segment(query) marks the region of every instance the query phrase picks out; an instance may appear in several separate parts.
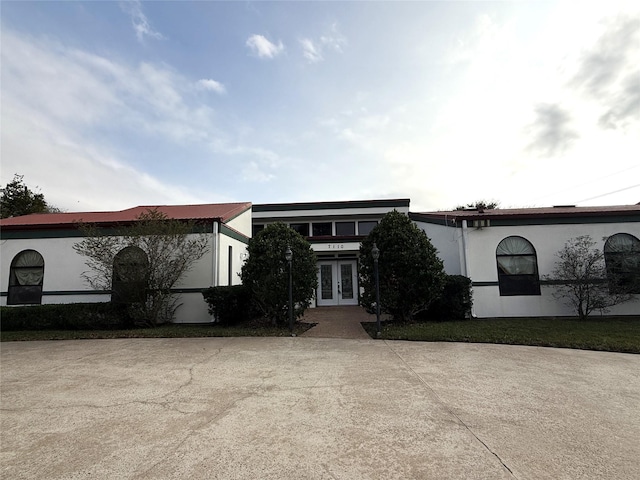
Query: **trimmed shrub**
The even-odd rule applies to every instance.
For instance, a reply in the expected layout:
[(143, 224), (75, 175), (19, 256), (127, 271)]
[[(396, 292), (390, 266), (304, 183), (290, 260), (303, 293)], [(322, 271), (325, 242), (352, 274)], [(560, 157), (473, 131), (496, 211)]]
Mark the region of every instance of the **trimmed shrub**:
[(375, 265), (372, 253), (374, 242), (379, 250), (379, 278), (380, 308), (383, 313), (391, 315), (396, 322), (410, 323), (417, 319), (420, 313), (428, 309), (441, 294), (443, 289), (445, 274), (442, 261), (437, 257), (437, 251), (423, 230), (420, 229), (404, 214), (394, 210), (384, 215), (380, 222), (360, 244), (360, 285), (363, 290), (359, 303), (369, 312), (374, 312), (376, 308)]
[(203, 291), (203, 296), (208, 306), (209, 313), (220, 323), (227, 326), (234, 325), (252, 317), (252, 303), (250, 291), (243, 285), (237, 285), (233, 286), (227, 286), (211, 287)]
[(312, 301), (318, 284), (317, 275), (316, 256), (310, 244), (304, 237), (284, 223), (279, 222), (268, 225), (249, 241), (248, 248), (249, 257), (242, 267), (241, 274), (242, 283), (251, 293), (252, 303), (261, 318), (274, 326), (288, 324), (289, 265), (284, 254), (289, 247), (292, 253), (291, 271), (292, 279), (292, 297), (294, 308), (293, 317), (296, 319), (303, 316), (305, 309), (309, 307)]
[(102, 330), (128, 328), (132, 324), (127, 315), (125, 306), (113, 304), (109, 302), (94, 303), (48, 304), (44, 305), (0, 307), (0, 330), (5, 331), (36, 330)]
[(463, 320), (470, 317), (472, 304), (471, 280), (467, 277), (460, 275), (446, 275), (444, 287), (441, 297), (431, 304), (427, 311), (423, 312), (419, 317), (420, 320)]

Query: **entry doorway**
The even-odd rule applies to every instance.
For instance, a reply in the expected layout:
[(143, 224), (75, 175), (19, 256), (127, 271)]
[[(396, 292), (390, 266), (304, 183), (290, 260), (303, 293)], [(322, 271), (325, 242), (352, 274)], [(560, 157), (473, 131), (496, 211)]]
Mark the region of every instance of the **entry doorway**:
[(318, 306), (351, 305), (358, 305), (357, 260), (323, 260), (318, 262), (318, 288), (316, 297)]

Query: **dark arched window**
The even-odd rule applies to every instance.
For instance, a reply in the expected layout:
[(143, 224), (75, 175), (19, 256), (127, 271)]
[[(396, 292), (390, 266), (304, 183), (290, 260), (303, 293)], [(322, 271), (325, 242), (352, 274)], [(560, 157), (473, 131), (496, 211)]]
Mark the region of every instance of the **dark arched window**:
[(140, 303), (146, 301), (146, 292), (148, 280), (148, 258), (144, 251), (138, 247), (130, 246), (121, 250), (114, 258), (112, 285), (112, 302), (119, 303)]
[(498, 245), (496, 253), (500, 296), (529, 295), (540, 295), (540, 287), (537, 263), (537, 258), (535, 250), (532, 244), (527, 240), (518, 236), (511, 236), (502, 240)]
[(604, 250), (607, 277), (610, 293), (640, 293), (640, 240), (632, 235), (624, 233), (619, 233), (609, 237), (605, 243)]
[(14, 257), (10, 269), (9, 285), (7, 303), (9, 305), (36, 304), (41, 304), (42, 297), (44, 270), (44, 259), (36, 250), (24, 250)]

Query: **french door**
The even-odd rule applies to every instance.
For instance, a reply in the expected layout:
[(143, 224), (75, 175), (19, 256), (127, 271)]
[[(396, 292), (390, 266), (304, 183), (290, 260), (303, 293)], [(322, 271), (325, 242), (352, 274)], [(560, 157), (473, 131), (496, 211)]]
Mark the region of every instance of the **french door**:
[(318, 262), (318, 279), (317, 306), (346, 305), (358, 305), (357, 260), (328, 260)]

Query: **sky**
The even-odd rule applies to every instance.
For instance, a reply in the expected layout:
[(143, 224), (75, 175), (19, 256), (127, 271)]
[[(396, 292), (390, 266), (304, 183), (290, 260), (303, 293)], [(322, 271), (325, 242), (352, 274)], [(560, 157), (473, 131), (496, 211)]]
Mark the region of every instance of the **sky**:
[(67, 212), (116, 210), (145, 205), (239, 202), (268, 203), (410, 198), (412, 212), (446, 210), (481, 200), (497, 200), (502, 208), (566, 205), (612, 205), (640, 203), (640, 2), (572, 1), (480, 2), (476, 1), (174, 2), (55, 2), (3, 1), (0, 5), (0, 150), (0, 183), (5, 186), (17, 173), (51, 204)]

